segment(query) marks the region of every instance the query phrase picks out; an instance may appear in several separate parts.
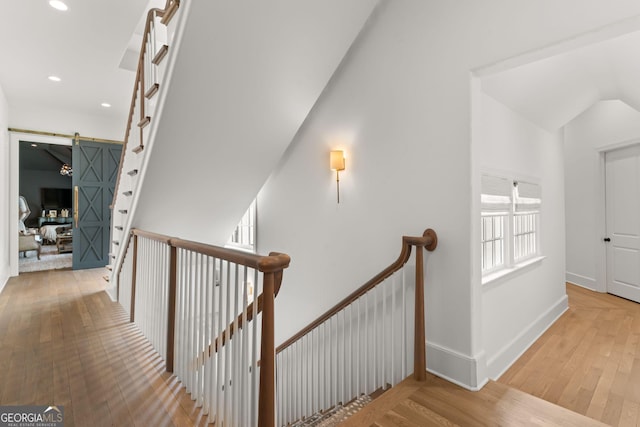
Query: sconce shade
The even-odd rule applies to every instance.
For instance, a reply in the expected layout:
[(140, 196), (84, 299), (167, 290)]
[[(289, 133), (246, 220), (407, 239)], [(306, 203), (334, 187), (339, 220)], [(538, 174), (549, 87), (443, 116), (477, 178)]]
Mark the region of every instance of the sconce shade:
[(345, 163), (344, 152), (341, 150), (330, 151), (330, 168), (331, 170), (340, 171), (345, 170)]

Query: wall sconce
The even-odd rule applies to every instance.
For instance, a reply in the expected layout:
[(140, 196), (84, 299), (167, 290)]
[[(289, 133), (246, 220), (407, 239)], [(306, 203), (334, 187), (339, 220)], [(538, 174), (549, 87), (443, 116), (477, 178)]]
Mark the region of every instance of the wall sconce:
[(341, 150), (335, 150), (330, 152), (330, 169), (336, 171), (337, 195), (337, 203), (339, 203), (339, 171), (345, 170), (345, 163), (344, 152)]

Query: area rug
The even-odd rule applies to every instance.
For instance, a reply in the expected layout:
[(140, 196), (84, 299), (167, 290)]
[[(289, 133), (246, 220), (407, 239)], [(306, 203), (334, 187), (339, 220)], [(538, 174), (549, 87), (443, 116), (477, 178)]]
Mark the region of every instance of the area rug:
[(40, 261), (37, 259), (37, 255), (35, 251), (28, 251), (26, 258), (21, 252), (19, 255), (19, 273), (38, 271), (62, 269), (72, 267), (72, 253), (68, 253), (58, 254), (56, 245), (42, 245)]
[(320, 412), (290, 425), (293, 427), (333, 427), (338, 425), (346, 420), (372, 401), (371, 397), (367, 395), (362, 395), (345, 406), (339, 405), (329, 410), (322, 412)]

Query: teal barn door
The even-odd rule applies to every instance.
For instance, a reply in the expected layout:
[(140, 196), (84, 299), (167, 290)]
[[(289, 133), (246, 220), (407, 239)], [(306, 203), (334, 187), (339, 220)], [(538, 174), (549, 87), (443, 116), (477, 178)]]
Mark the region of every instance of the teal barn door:
[(72, 158), (73, 176), (74, 218), (73, 241), (73, 270), (102, 267), (109, 263), (109, 248), (111, 211), (109, 207), (112, 202), (122, 148), (121, 144), (104, 143), (75, 139), (73, 146)]

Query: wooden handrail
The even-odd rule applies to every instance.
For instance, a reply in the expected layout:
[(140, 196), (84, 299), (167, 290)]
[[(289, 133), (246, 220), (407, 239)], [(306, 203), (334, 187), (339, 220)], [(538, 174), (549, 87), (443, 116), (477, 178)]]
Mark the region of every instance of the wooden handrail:
[[(173, 372), (175, 356), (175, 335), (178, 271), (177, 252), (179, 248), (218, 258), (254, 269), (263, 273), (262, 292), (248, 308), (246, 313), (242, 314), (231, 324), (196, 359), (195, 363), (198, 364), (231, 339), (235, 331), (241, 329), (245, 322), (255, 321), (254, 310), (258, 313), (262, 312), (261, 325), (259, 392), (258, 399), (258, 425), (264, 427), (273, 427), (275, 420), (275, 383), (274, 300), (280, 288), (284, 269), (288, 267), (291, 259), (288, 255), (272, 251), (268, 256), (261, 256), (231, 249), (204, 244), (137, 229), (132, 229), (129, 234), (126, 247), (128, 247), (132, 238), (134, 243), (133, 260), (137, 264), (138, 254), (138, 238), (142, 237), (166, 244), (170, 251), (168, 274), (169, 279), (168, 288), (166, 346), (166, 372)], [(131, 290), (131, 322), (134, 317), (136, 280), (133, 276)], [(135, 277), (136, 264), (132, 270)], [(122, 262), (118, 274), (122, 269)]]
[[(166, 11), (158, 8), (153, 8), (148, 11), (139, 55), (137, 65), (137, 69), (134, 82), (134, 86), (126, 128), (124, 140), (116, 182), (113, 200), (111, 205), (115, 206), (120, 181), (120, 177), (128, 144), (129, 137), (133, 119), (138, 91), (141, 81), (141, 77), (144, 72), (144, 56), (146, 52), (146, 46), (152, 22), (155, 16), (163, 17)], [(139, 89), (144, 93), (144, 88)]]
[[(268, 256), (262, 256), (232, 249), (190, 241), (182, 239), (174, 238), (161, 234), (138, 229), (132, 229), (129, 234), (127, 241), (123, 243), (123, 248), (128, 248), (131, 240), (134, 236), (142, 237), (163, 243), (173, 248), (179, 248), (189, 250), (232, 262), (252, 268), (264, 273), (275, 272), (275, 295), (276, 297), (281, 287), (282, 277), (282, 271), (288, 267), (291, 259), (288, 255), (276, 252), (270, 252)], [(262, 302), (259, 296), (257, 300), (259, 314), (262, 310)], [(121, 263), (116, 275), (118, 277), (121, 271), (123, 264)], [(231, 336), (234, 331), (231, 326), (230, 330)], [(118, 280), (117, 291), (119, 294), (119, 282)], [(238, 326), (241, 328), (241, 321)], [(208, 353), (211, 354), (211, 348)], [(248, 320), (252, 320), (251, 316)]]
[(168, 25), (168, 24), (178, 9), (180, 4), (180, 0), (167, 0), (165, 4), (165, 14), (162, 19), (161, 21), (163, 24)]
[(137, 229), (132, 229), (131, 234), (162, 242), (177, 248), (188, 250), (228, 261), (255, 269), (261, 272), (275, 272), (280, 271), (288, 267), (291, 259), (288, 255), (276, 252), (272, 252), (267, 256), (263, 256), (233, 249), (216, 246), (172, 237), (160, 234)]
[(411, 254), (411, 246), (423, 247), (432, 252), (437, 246), (437, 235), (435, 231), (431, 229), (426, 229), (421, 237), (417, 237), (403, 236), (401, 253), (397, 260), (356, 290), (342, 300), (326, 312), (279, 346), (276, 350), (276, 355), (294, 343), (346, 307), (397, 271), (408, 261)]

